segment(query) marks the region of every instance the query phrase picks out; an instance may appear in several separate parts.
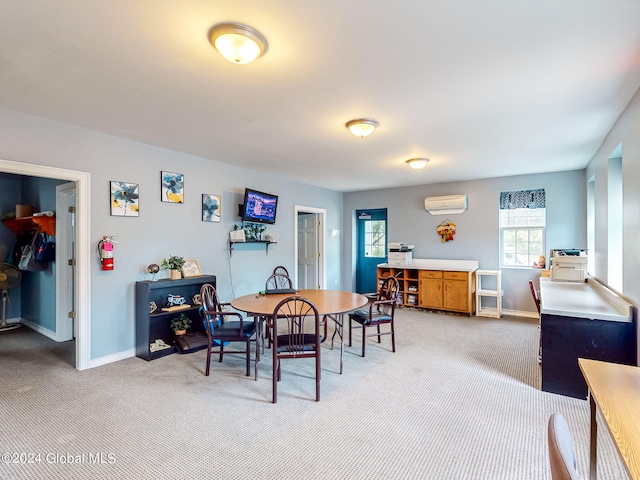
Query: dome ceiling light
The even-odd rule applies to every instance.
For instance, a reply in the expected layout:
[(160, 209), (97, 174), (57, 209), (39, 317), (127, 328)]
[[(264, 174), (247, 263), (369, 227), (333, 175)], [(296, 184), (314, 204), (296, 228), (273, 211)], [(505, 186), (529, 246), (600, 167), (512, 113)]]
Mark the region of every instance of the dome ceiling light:
[(360, 137), (365, 137), (371, 134), (379, 125), (379, 124), (376, 120), (368, 118), (358, 119), (352, 120), (346, 123), (346, 127), (350, 130), (353, 135)]
[(261, 33), (249, 26), (238, 23), (220, 23), (215, 25), (210, 29), (209, 34), (210, 41), (215, 48), (230, 62), (236, 64), (244, 64), (249, 63), (266, 53), (268, 46), (267, 40)]
[(427, 165), (426, 164), (431, 160), (427, 158), (413, 158), (405, 161), (412, 168), (418, 170), (423, 168)]

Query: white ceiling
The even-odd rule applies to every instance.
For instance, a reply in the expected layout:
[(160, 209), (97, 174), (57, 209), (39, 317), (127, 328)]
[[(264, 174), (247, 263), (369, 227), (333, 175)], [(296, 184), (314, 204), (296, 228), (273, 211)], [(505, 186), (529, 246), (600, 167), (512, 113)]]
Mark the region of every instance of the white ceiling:
[[(542, 0), (525, 2), (509, 0), (327, 0), (161, 1), (119, 0), (0, 0), (0, 106), (209, 159), (241, 166), (340, 191), (349, 191), (584, 168), (640, 85), (640, 0)], [(208, 43), (207, 32), (213, 23), (236, 20), (254, 27), (269, 39), (268, 54), (249, 65), (233, 65), (222, 58)], [(349, 119), (372, 116), (381, 126), (368, 138), (354, 138), (344, 126)], [(410, 170), (404, 160), (422, 155), (432, 161), (421, 171)]]

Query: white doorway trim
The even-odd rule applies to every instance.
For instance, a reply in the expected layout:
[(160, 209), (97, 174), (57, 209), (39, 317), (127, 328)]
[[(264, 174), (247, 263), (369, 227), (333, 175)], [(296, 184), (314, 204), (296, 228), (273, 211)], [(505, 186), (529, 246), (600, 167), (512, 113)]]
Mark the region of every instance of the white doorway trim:
[(89, 172), (84, 172), (40, 165), (9, 161), (0, 159), (0, 172), (39, 177), (75, 181), (77, 186), (76, 197), (77, 206), (76, 221), (76, 282), (75, 286), (77, 335), (76, 340), (76, 369), (83, 370), (90, 367), (90, 352), (91, 324), (90, 317), (91, 289), (90, 285), (91, 281), (90, 260), (92, 258), (90, 244), (90, 176)]
[(321, 289), (326, 289), (326, 279), (325, 275), (326, 269), (326, 256), (325, 247), (326, 243), (325, 239), (326, 235), (326, 209), (298, 205), (294, 205), (294, 260), (293, 265), (295, 265), (294, 274), (294, 285), (298, 286), (298, 212), (319, 214), (320, 228), (320, 235), (319, 235), (317, 248), (320, 255), (320, 261), (318, 264), (318, 274), (319, 284)]

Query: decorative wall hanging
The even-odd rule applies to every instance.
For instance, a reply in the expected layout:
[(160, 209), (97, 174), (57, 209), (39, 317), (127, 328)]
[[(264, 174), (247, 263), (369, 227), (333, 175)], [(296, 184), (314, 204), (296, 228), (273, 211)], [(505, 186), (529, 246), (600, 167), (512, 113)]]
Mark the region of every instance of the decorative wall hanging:
[(221, 222), (221, 197), (217, 195), (202, 194), (202, 221), (211, 222)]
[(162, 171), (161, 174), (161, 199), (163, 202), (176, 203), (184, 203), (184, 175), (179, 173), (166, 172)]
[(139, 184), (130, 183), (115, 181), (110, 181), (110, 194), (111, 216), (124, 216), (139, 217)]
[(447, 241), (453, 241), (456, 230), (456, 224), (450, 220), (446, 220), (440, 224), (437, 228), (437, 232), (440, 236), (443, 243)]

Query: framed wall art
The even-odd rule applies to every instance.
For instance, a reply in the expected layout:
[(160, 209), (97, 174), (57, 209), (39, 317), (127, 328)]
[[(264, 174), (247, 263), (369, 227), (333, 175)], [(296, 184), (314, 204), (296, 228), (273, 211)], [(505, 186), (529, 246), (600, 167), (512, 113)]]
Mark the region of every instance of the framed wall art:
[(112, 216), (118, 216), (139, 217), (139, 184), (116, 181), (110, 181), (110, 212)]
[(202, 221), (211, 222), (221, 222), (221, 197), (218, 195), (202, 194)]
[(163, 202), (176, 203), (184, 203), (184, 174), (169, 172), (161, 171), (161, 199)]
[(202, 275), (202, 271), (198, 262), (195, 258), (186, 260), (182, 267), (182, 273), (184, 278), (193, 277)]

